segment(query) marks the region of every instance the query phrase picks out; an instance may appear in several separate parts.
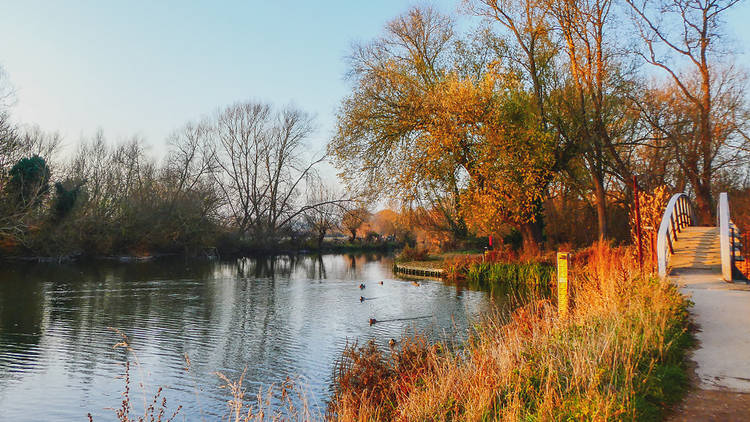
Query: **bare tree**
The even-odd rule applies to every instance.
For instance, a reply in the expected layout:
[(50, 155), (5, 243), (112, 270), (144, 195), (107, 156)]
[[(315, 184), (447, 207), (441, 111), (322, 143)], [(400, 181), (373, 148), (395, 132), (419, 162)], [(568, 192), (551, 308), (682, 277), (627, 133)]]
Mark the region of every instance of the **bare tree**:
[(308, 190), (308, 195), (307, 204), (313, 205), (320, 204), (307, 209), (304, 214), (304, 218), (308, 227), (315, 236), (318, 248), (321, 249), (325, 235), (336, 229), (339, 225), (342, 215), (345, 210), (345, 205), (337, 200), (342, 197), (330, 187), (320, 182), (318, 182)]
[[(176, 203), (181, 197), (197, 190), (211, 191), (215, 188), (214, 184), (215, 180), (213, 176), (217, 170), (216, 161), (216, 145), (212, 142), (211, 129), (207, 121), (199, 123), (189, 123), (169, 136), (168, 141), (170, 148), (163, 171), (165, 180), (169, 190), (170, 209), (174, 207)], [(214, 210), (222, 204), (217, 196), (210, 205)], [(204, 210), (208, 213), (212, 210)]]
[[(735, 118), (738, 114), (744, 119), (744, 103), (741, 93), (744, 86), (737, 84), (737, 72), (726, 64), (732, 55), (720, 42), (724, 37), (722, 30), (723, 16), (740, 0), (626, 0), (643, 42), (643, 48), (636, 53), (647, 63), (663, 71), (673, 87), (668, 88), (670, 100), (677, 108), (669, 113), (657, 115), (651, 113), (654, 109), (644, 109), (658, 136), (668, 137), (673, 146), (677, 162), (695, 191), (698, 218), (702, 224), (710, 224), (713, 212), (712, 182), (717, 171), (731, 162), (732, 153), (728, 151), (746, 143), (747, 137)], [(724, 120), (729, 109), (733, 119), (728, 122)], [(687, 127), (685, 118), (695, 123)], [(674, 119), (663, 120), (671, 113)], [(739, 104), (731, 106), (739, 98)]]
[(566, 64), (569, 74), (566, 85), (558, 93), (557, 115), (554, 120), (559, 135), (569, 140), (581, 154), (582, 163), (586, 169), (594, 195), (598, 221), (599, 239), (605, 239), (608, 234), (607, 190), (612, 176), (619, 178), (626, 191), (632, 172), (626, 156), (641, 139), (633, 135), (632, 127), (637, 124), (627, 112), (626, 95), (634, 88), (633, 72), (625, 66), (620, 59), (622, 53), (613, 8), (613, 0), (585, 0), (581, 1), (551, 0), (551, 12), (555, 18), (567, 58)]
[(270, 241), (279, 235), (280, 231), (307, 211), (331, 202), (327, 199), (318, 203), (300, 204), (303, 193), (316, 173), (314, 168), (324, 160), (322, 156), (306, 160), (304, 156), (307, 140), (313, 131), (313, 120), (310, 115), (291, 106), (275, 113), (270, 105), (257, 102), (233, 104), (223, 110), (214, 118), (212, 134), (217, 145), (216, 163), (220, 171), (216, 172), (217, 182), (232, 220), (242, 235), (250, 235), (258, 241)]
[[(14, 97), (14, 92), (2, 68), (0, 68), (0, 237), (21, 241), (29, 223), (30, 218), (38, 209), (43, 197), (47, 194), (50, 171), (49, 165), (61, 142), (60, 134), (54, 133), (46, 133), (37, 126), (20, 128), (11, 121), (10, 110)], [(23, 172), (19, 167), (25, 167), (41, 179), (37, 181), (23, 180)], [(13, 175), (14, 167), (18, 170)]]
[(5, 110), (0, 109), (0, 191), (3, 189), (7, 180), (7, 173), (11, 167), (17, 160), (19, 144), (19, 136), (16, 126), (11, 122), (9, 113)]

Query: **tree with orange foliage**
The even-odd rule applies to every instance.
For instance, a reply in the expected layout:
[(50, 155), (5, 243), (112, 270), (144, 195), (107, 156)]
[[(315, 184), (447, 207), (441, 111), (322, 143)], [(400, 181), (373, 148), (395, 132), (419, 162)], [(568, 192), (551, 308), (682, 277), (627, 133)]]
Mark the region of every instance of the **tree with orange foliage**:
[(355, 207), (344, 212), (341, 221), (342, 229), (350, 234), (350, 241), (354, 241), (356, 238), (358, 229), (370, 218), (370, 214), (365, 207)]
[(541, 240), (541, 232), (537, 231), (542, 205), (555, 161), (555, 145), (553, 136), (539, 128), (533, 95), (523, 90), (519, 79), (512, 73), (499, 74), (489, 73), (477, 83), (451, 75), (433, 93), (437, 105), (433, 110), (429, 136), (425, 136), (425, 158), (435, 160), (452, 155), (468, 174), (468, 186), (461, 196), (462, 212), (469, 227), (476, 233), (485, 235), (500, 231), (503, 224), (520, 229), (525, 249), (535, 249)]
[(460, 214), (458, 197), (463, 184), (464, 175), (457, 164), (448, 157), (438, 162), (427, 163), (421, 158), (422, 151), (416, 147), (420, 136), (427, 130), (429, 115), (425, 113), (425, 96), (442, 80), (453, 65), (452, 55), (456, 40), (451, 19), (429, 8), (412, 10), (387, 24), (385, 35), (369, 43), (355, 47), (350, 57), (350, 76), (354, 83), (352, 94), (343, 100), (338, 113), (337, 133), (329, 145), (329, 150), (341, 176), (352, 190), (363, 193), (373, 199), (385, 197), (408, 203), (428, 203), (440, 206), (448, 225), (452, 227), (456, 236), (466, 236), (465, 224)]
[(415, 9), (387, 25), (386, 36), (355, 51), (353, 74), (356, 82), (353, 93), (343, 103), (338, 119), (338, 133), (329, 146), (334, 160), (350, 183), (364, 183), (370, 190), (410, 199), (426, 186), (444, 186), (444, 194), (454, 194), (459, 215), (477, 232), (483, 232), (500, 223), (510, 224), (522, 230), (525, 245), (537, 244), (541, 239), (541, 230), (523, 229), (537, 222), (554, 161), (550, 136), (540, 127), (533, 94), (529, 94), (514, 71), (486, 57), (497, 57), (491, 54), (472, 56), (473, 67), (454, 62), (451, 46), (462, 45), (455, 38), (450, 20), (429, 9)]

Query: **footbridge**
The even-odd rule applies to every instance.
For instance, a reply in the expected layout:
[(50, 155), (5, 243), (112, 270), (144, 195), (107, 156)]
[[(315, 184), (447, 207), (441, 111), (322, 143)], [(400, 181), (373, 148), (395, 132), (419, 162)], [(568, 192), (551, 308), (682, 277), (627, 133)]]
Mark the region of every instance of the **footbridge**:
[[(658, 229), (656, 254), (659, 275), (668, 278), (677, 284), (681, 292), (693, 302), (690, 312), (697, 329), (695, 336), (699, 343), (690, 358), (694, 361), (697, 387), (684, 402), (687, 412), (691, 406), (700, 406), (706, 394), (737, 394), (750, 403), (750, 350), (750, 288), (740, 270), (746, 268), (747, 248), (743, 249), (740, 232), (731, 220), (729, 198), (726, 193), (719, 194), (715, 226), (697, 226), (689, 197), (682, 192), (671, 197)], [(750, 421), (750, 413), (745, 416)]]
[(729, 199), (727, 193), (721, 193), (718, 200), (716, 226), (697, 226), (693, 209), (689, 197), (683, 193), (677, 193), (670, 198), (658, 229), (656, 250), (659, 276), (664, 277), (671, 273), (681, 273), (694, 271), (719, 273), (722, 280), (728, 282), (745, 279), (739, 265), (746, 264), (743, 255), (742, 237), (739, 229), (732, 221), (730, 216)]

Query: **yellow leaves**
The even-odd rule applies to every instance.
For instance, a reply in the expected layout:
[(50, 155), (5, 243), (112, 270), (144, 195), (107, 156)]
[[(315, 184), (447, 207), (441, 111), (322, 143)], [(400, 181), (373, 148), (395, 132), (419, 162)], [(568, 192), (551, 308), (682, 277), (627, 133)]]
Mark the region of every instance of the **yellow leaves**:
[(459, 191), (462, 214), (473, 229), (492, 233), (498, 225), (507, 224), (519, 225), (534, 220), (538, 214), (554, 164), (554, 144), (550, 135), (540, 132), (532, 94), (526, 92), (517, 74), (505, 70), (497, 63), (480, 77), (462, 77), (456, 72), (439, 73), (428, 82), (402, 66), (401, 57), (381, 62), (381, 66), (359, 81), (359, 85), (339, 120), (341, 137), (334, 141), (337, 159), (371, 169), (367, 176), (384, 174), (381, 189), (410, 198), (420, 196), (419, 190), (426, 186), (442, 188), (453, 195), (459, 178), (465, 178)]
[[(639, 192), (639, 198), (642, 234), (642, 244), (649, 245), (653, 233), (656, 233), (660, 224), (663, 213), (671, 195), (665, 186), (659, 186), (651, 192)], [(638, 239), (636, 232), (635, 210), (633, 209), (630, 216), (631, 236), (636, 244)]]

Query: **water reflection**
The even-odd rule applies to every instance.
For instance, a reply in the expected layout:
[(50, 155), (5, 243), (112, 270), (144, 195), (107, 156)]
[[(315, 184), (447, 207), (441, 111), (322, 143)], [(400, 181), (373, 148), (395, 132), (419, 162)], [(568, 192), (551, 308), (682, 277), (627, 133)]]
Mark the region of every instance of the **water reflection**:
[[(222, 262), (176, 259), (136, 263), (104, 261), (82, 264), (3, 263), (0, 269), (0, 405), (3, 420), (82, 420), (89, 411), (99, 420), (112, 420), (112, 411), (104, 408), (118, 405), (123, 386), (120, 376), (126, 353), (112, 347), (119, 339), (108, 327), (116, 327), (128, 335), (135, 349), (146, 385), (166, 385), (169, 402), (182, 404), (188, 421), (203, 416), (210, 419), (225, 413), (226, 398), (214, 371), (221, 371), (234, 378), (247, 367), (248, 392), (299, 374), (308, 385), (312, 398), (322, 405), (327, 396), (333, 361), (348, 341), (374, 339), (382, 345), (407, 330), (426, 331), (435, 337), (454, 330), (465, 333), (469, 318), (490, 307), (485, 293), (466, 291), (437, 282), (424, 282), (420, 287), (392, 278), (390, 259), (376, 254), (241, 258)], [(191, 372), (185, 372), (184, 354), (191, 358)], [(376, 318), (381, 322), (370, 327), (368, 318)]]

